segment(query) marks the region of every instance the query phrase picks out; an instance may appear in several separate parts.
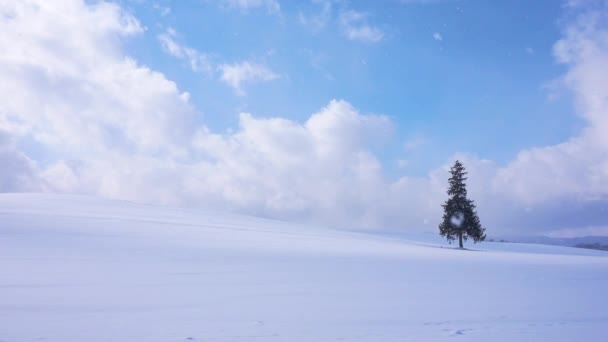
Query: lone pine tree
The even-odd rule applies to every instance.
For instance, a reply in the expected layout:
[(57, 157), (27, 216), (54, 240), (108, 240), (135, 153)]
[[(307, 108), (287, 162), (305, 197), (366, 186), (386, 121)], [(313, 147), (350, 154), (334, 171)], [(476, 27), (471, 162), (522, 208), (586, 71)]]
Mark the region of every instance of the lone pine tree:
[(457, 237), (459, 241), (459, 247), (463, 249), (463, 242), (470, 238), (476, 243), (485, 240), (485, 230), (481, 225), (475, 209), (476, 207), (473, 201), (467, 198), (466, 182), (467, 178), (464, 166), (457, 160), (450, 171), (449, 186), (447, 193), (450, 197), (442, 206), (444, 209), (443, 220), (439, 227), (440, 235), (446, 237), (450, 245)]

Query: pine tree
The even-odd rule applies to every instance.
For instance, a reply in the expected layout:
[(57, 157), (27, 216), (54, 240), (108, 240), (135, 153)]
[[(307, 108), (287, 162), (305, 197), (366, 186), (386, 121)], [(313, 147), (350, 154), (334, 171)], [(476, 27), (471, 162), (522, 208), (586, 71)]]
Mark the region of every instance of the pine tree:
[(439, 227), (440, 235), (446, 237), (450, 245), (457, 237), (459, 241), (459, 247), (463, 249), (463, 242), (470, 238), (476, 243), (485, 240), (485, 229), (482, 227), (476, 211), (476, 207), (473, 201), (467, 198), (467, 192), (466, 187), (467, 173), (463, 165), (457, 160), (450, 171), (449, 186), (447, 193), (450, 197), (442, 206), (444, 209), (443, 220)]

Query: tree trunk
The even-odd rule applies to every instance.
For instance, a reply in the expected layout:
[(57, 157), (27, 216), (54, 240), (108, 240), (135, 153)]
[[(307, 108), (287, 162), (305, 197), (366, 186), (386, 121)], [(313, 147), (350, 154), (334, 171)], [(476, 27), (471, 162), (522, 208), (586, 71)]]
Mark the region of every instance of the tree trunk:
[(462, 233), (460, 233), (458, 234), (459, 238), (459, 248), (463, 249), (461, 248), (463, 248), (463, 244)]

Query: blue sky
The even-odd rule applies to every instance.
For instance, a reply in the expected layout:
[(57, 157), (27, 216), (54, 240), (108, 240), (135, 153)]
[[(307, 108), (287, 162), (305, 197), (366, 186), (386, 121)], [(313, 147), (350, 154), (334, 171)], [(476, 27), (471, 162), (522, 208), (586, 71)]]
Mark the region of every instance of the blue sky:
[[(396, 124), (394, 135), (379, 151), (392, 177), (402, 174), (421, 175), (440, 165), (455, 152), (467, 152), (505, 164), (524, 148), (558, 143), (575, 134), (582, 126), (567, 95), (552, 90), (550, 84), (564, 72), (564, 67), (555, 63), (552, 48), (561, 35), (560, 20), (564, 19), (563, 3), (555, 1), (513, 1), (499, 2), (477, 1), (365, 1), (331, 2), (331, 10), (323, 12), (324, 2), (291, 1), (280, 3), (280, 12), (271, 12), (264, 6), (242, 9), (207, 1), (126, 2), (125, 7), (134, 13), (147, 28), (146, 34), (129, 41), (127, 48), (140, 62), (161, 71), (191, 94), (192, 101), (203, 114), (201, 119), (214, 130), (226, 130), (238, 126), (238, 112), (247, 111), (261, 117), (281, 116), (303, 121), (332, 98), (345, 99), (364, 112), (384, 114), (392, 118)], [(248, 86), (246, 96), (240, 96), (213, 77), (194, 72), (188, 67), (188, 63), (164, 53), (156, 37), (170, 28), (175, 30), (177, 42), (223, 61), (255, 60), (280, 75), (280, 79)], [(339, 16), (347, 10), (365, 14), (365, 23), (382, 31), (382, 40), (375, 42), (349, 40), (342, 32)], [(400, 169), (393, 160), (408, 159), (408, 166)], [(323, 21), (323, 25), (311, 23), (305, 21)]]
[(461, 159), (469, 172), (468, 191), (490, 236), (544, 233), (553, 236), (608, 235), (608, 76), (608, 4), (603, 0), (525, 1), (430, 0), (374, 1), (319, 0), (305, 1), (259, 0), (137, 0), (103, 1), (71, 0), (6, 0), (0, 4), (0, 123), (0, 192), (46, 192), (79, 194), (152, 203), (222, 210), (338, 228), (436, 232), (446, 194), (448, 170), (455, 159)]

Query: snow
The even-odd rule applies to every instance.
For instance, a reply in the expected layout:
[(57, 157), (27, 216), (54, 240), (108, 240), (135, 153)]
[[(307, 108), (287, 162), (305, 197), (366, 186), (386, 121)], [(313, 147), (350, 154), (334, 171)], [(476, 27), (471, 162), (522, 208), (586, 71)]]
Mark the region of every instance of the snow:
[(0, 341), (574, 341), (604, 341), (608, 333), (608, 253), (567, 247), (501, 243), (466, 244), (469, 250), (454, 249), (434, 235), (410, 234), (403, 236), (355, 233), (216, 212), (189, 210), (75, 196), (31, 194), (1, 194), (0, 199)]

